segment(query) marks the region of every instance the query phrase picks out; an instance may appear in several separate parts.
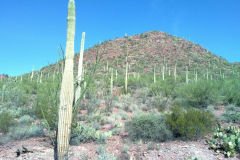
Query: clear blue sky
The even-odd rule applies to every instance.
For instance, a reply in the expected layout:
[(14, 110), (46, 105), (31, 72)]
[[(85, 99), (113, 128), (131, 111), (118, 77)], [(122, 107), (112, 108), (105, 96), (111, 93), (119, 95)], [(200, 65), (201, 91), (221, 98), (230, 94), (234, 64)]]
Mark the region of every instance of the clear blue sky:
[[(99, 41), (113, 39), (116, 37), (123, 37), (125, 33), (132, 35), (154, 30), (166, 32), (170, 34), (185, 38), (201, 45), (215, 54), (224, 58), (231, 62), (235, 62), (240, 61), (240, 0), (75, 0), (76, 4), (76, 25), (75, 52), (78, 52), (80, 47), (81, 33), (86, 31), (86, 48), (93, 46)], [(53, 63), (58, 60), (57, 48), (61, 43), (65, 48), (66, 34), (66, 26), (67, 8), (68, 0), (1, 0), (0, 5), (0, 74), (5, 73), (11, 75), (17, 75), (31, 71), (34, 64), (35, 69), (39, 69), (49, 63)]]

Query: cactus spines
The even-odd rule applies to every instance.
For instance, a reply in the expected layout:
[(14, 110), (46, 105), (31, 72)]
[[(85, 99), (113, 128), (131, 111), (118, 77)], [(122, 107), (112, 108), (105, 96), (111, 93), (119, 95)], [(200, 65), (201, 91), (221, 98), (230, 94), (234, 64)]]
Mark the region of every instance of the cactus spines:
[(67, 28), (67, 32), (66, 53), (65, 67), (63, 75), (62, 80), (60, 95), (60, 103), (58, 115), (58, 129), (57, 142), (58, 160), (62, 160), (67, 159), (69, 146), (70, 135), (71, 131), (72, 115), (73, 95), (74, 95), (73, 73), (73, 68), (74, 48), (75, 26), (75, 4), (74, 0), (70, 0), (68, 6)]
[(83, 60), (84, 48), (85, 36), (85, 32), (83, 32), (82, 35), (81, 46), (79, 58), (78, 69), (77, 84), (78, 84), (75, 94), (75, 104), (80, 97), (81, 93), (81, 88), (80, 84), (82, 79), (83, 73)]

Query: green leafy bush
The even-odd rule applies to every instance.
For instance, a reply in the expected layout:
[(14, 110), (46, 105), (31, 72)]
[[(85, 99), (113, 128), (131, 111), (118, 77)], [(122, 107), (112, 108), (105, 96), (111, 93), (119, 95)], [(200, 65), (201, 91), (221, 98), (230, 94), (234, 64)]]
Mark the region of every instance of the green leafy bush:
[(94, 141), (100, 138), (100, 133), (95, 130), (94, 128), (90, 127), (87, 125), (80, 123), (75, 127), (73, 128), (72, 129), (70, 143), (71, 144), (76, 145), (80, 143), (81, 142), (85, 143), (87, 142)]
[(11, 139), (17, 140), (21, 140), (26, 139), (32, 137), (40, 137), (44, 135), (43, 128), (40, 126), (34, 123), (30, 123), (32, 124), (20, 124), (16, 127), (14, 127), (10, 128), (9, 133), (7, 136), (11, 137)]
[(35, 116), (39, 119), (44, 119), (50, 128), (50, 129), (54, 129), (56, 127), (58, 110), (59, 104), (60, 83), (58, 83), (59, 79), (56, 78), (54, 83), (51, 81), (44, 83), (40, 86), (37, 92), (37, 96), (34, 104), (34, 108)]
[(167, 106), (168, 98), (160, 96), (155, 96), (154, 98), (153, 96), (151, 103), (152, 101), (151, 105), (153, 105), (156, 109), (157, 107), (158, 111), (164, 111), (165, 110)]
[(4, 90), (4, 104), (10, 108), (17, 107), (15, 108), (20, 107), (22, 107), (26, 105), (27, 103), (27, 98), (26, 94), (25, 94), (23, 89), (20, 88), (22, 87), (15, 86), (17, 85), (12, 82), (8, 82), (5, 86), (6, 86)]
[(228, 104), (237, 104), (235, 105), (240, 106), (240, 91), (239, 93), (240, 87), (240, 81), (236, 79), (228, 79), (224, 81), (222, 85), (222, 94), (224, 98), (223, 99), (224, 102)]
[(17, 122), (15, 121), (13, 116), (11, 114), (10, 115), (8, 111), (2, 111), (4, 112), (0, 113), (0, 132), (6, 133), (8, 132), (10, 127), (14, 125), (16, 125)]
[(179, 106), (174, 106), (171, 110), (172, 113), (166, 115), (167, 117), (167, 123), (168, 125), (171, 129), (175, 137), (179, 137), (185, 140), (195, 140), (204, 136), (207, 134), (212, 132), (215, 125), (215, 121), (213, 115), (207, 112), (199, 110), (193, 109), (188, 110), (184, 110), (183, 107)]
[(223, 154), (227, 157), (234, 157), (236, 152), (240, 153), (240, 128), (237, 129), (236, 127), (232, 126), (226, 127), (228, 128), (223, 128), (223, 127), (219, 125), (219, 126), (216, 131), (215, 131), (211, 140), (207, 140), (207, 142), (210, 146), (210, 148), (219, 153), (219, 152)]
[(227, 106), (226, 109), (227, 110), (223, 113), (222, 120), (225, 122), (239, 123), (240, 121), (240, 109), (239, 107), (231, 106)]
[(98, 156), (97, 160), (116, 160), (116, 158), (112, 155), (108, 153), (107, 154), (106, 147), (102, 146), (101, 145), (98, 149), (97, 153), (100, 155)]
[(175, 87), (175, 83), (174, 79), (173, 79), (169, 77), (170, 78), (168, 78), (165, 80), (164, 81), (162, 80), (152, 84), (150, 87), (149, 92), (148, 90), (149, 94), (149, 95), (154, 96), (160, 96), (167, 97), (171, 96), (173, 92)]
[(200, 80), (196, 82), (192, 82), (187, 85), (184, 85), (176, 89), (176, 96), (183, 99), (186, 103), (188, 106), (199, 107), (206, 107), (210, 104), (214, 104), (219, 102), (220, 96), (220, 91), (219, 91), (216, 83), (210, 81)]
[(131, 121), (126, 122), (126, 130), (129, 134), (129, 135), (132, 140), (136, 140), (141, 139), (146, 140), (165, 141), (172, 138), (172, 134), (166, 124), (166, 120), (164, 115), (156, 114), (143, 114), (141, 115), (140, 115), (133, 117)]

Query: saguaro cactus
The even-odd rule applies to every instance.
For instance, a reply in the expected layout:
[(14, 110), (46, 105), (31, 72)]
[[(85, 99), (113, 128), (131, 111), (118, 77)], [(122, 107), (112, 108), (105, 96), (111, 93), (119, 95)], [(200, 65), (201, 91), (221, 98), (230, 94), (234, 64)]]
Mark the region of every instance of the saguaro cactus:
[(177, 65), (175, 63), (174, 74), (174, 78), (176, 82), (177, 74)]
[(34, 67), (33, 65), (32, 73), (30, 79), (31, 77), (31, 82), (33, 80), (34, 72)]
[(115, 74), (115, 78), (117, 81), (118, 73), (117, 69), (116, 68)]
[(196, 70), (195, 75), (195, 80), (197, 83), (198, 79), (198, 72)]
[(126, 46), (126, 62), (125, 75), (125, 88), (124, 86), (125, 90), (125, 93), (127, 93), (128, 89), (128, 46)]
[(155, 65), (154, 67), (154, 77), (153, 78), (155, 84), (156, 82), (156, 76), (155, 69)]
[(207, 72), (206, 75), (207, 73), (206, 77), (208, 81), (209, 78), (209, 73), (207, 68)]
[(72, 116), (72, 109), (74, 92), (73, 75), (73, 68), (74, 48), (75, 26), (75, 1), (73, 0), (69, 0), (68, 8), (67, 27), (67, 31), (66, 54), (65, 67), (63, 75), (62, 80), (60, 95), (60, 103), (58, 117), (58, 127), (57, 144), (58, 156), (58, 160), (62, 160), (67, 159), (69, 147), (69, 143), (71, 130)]
[(165, 78), (165, 66), (163, 66), (162, 69), (162, 80), (166, 79)]
[(113, 90), (113, 69), (111, 67), (111, 71), (110, 69), (111, 73), (110, 82), (110, 92), (112, 96)]
[(189, 82), (189, 73), (187, 65), (186, 67), (186, 84), (190, 83)]
[(81, 46), (79, 58), (78, 70), (78, 74), (77, 79), (78, 86), (75, 93), (75, 104), (80, 97), (81, 93), (81, 88), (80, 83), (82, 79), (83, 67), (83, 60), (84, 48), (85, 36), (85, 32), (83, 32), (82, 35)]

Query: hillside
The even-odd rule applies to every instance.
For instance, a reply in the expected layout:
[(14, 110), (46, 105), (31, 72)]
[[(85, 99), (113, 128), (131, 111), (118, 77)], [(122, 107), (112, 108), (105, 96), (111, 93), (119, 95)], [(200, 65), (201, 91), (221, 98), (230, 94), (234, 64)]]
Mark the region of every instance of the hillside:
[[(124, 48), (127, 48), (129, 57), (128, 60), (131, 67), (129, 72), (142, 72), (153, 71), (153, 68), (155, 65), (157, 73), (161, 71), (161, 67), (164, 65), (172, 70), (173, 70), (176, 63), (178, 71), (185, 71), (187, 65), (190, 71), (195, 71), (201, 72), (206, 71), (207, 68), (218, 75), (220, 70), (227, 73), (234, 68), (236, 70), (240, 68), (240, 67), (237, 63), (233, 64), (222, 58), (216, 55), (205, 49), (199, 45), (178, 37), (170, 35), (163, 32), (153, 31), (136, 35), (129, 37), (117, 38), (114, 40), (105, 41), (100, 44), (100, 52), (102, 54), (105, 46), (104, 56), (103, 54), (102, 64), (105, 65), (108, 63), (109, 67), (118, 68), (118, 69), (122, 68), (123, 69), (125, 65), (125, 55)], [(84, 51), (84, 66), (90, 62), (95, 61), (98, 44)], [(57, 68), (55, 64), (43, 68), (44, 73), (49, 71), (53, 72)], [(76, 70), (78, 65), (78, 61), (79, 53), (75, 54), (75, 65), (74, 70)]]

